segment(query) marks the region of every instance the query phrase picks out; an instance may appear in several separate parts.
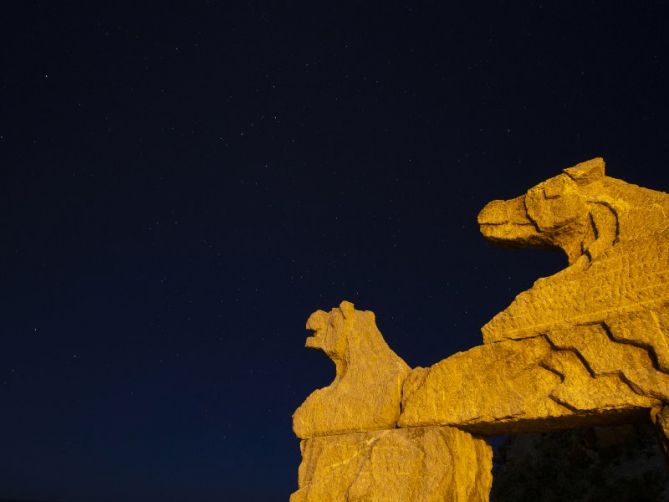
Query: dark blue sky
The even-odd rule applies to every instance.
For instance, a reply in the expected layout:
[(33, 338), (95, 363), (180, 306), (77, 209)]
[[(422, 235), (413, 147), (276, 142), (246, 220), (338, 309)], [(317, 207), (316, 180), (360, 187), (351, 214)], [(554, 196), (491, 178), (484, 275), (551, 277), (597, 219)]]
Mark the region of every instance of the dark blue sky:
[(3, 5), (0, 83), (0, 401), (0, 496), (61, 501), (159, 501), (284, 500), (296, 486), (299, 447), (291, 429), (291, 414), (310, 392), (332, 380), (334, 368), (324, 355), (303, 349), (306, 317), (317, 308), (329, 309), (345, 298), (374, 311), (389, 345), (411, 365), (427, 365), (481, 342), (480, 327), (538, 277), (553, 273), (566, 263), (561, 254), (544, 251), (499, 249), (488, 245), (478, 233), (475, 214), (489, 200), (514, 196), (572, 164), (599, 155), (606, 157), (609, 174), (648, 187), (669, 191), (669, 10), (664, 2), (601, 2), (383, 3), (183, 2), (176, 4), (27, 2)]

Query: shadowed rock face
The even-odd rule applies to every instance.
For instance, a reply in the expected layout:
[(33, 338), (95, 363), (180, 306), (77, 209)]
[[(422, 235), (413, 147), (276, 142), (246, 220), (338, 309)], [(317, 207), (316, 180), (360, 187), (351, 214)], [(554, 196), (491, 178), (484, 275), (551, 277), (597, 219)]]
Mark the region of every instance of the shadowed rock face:
[[(294, 414), (294, 430), (304, 440), (299, 495), (317, 492), (304, 491), (305, 483), (321, 486), (319, 493), (326, 493), (327, 479), (343, 461), (327, 449), (309, 446), (317, 435), (325, 442), (346, 441), (340, 434), (396, 429), (391, 448), (424, 451), (432, 433), (417, 436), (409, 431), (439, 429), (440, 448), (467, 451), (478, 448), (476, 436), (460, 436), (449, 431), (453, 428), (484, 435), (618, 424), (652, 420), (666, 452), (669, 448), (669, 214), (669, 195), (605, 176), (604, 159), (596, 158), (567, 169), (510, 201), (493, 201), (484, 207), (478, 218), (483, 235), (494, 242), (517, 246), (547, 246), (561, 248), (568, 257), (568, 267), (552, 276), (538, 280), (482, 328), (484, 345), (448, 357), (429, 368), (410, 369), (387, 347), (375, 325), (373, 313), (356, 311), (347, 301), (329, 313), (318, 311), (309, 318), (308, 327), (317, 333), (306, 341), (308, 347), (323, 349), (334, 361), (338, 372), (332, 386), (314, 392)], [(418, 483), (410, 499), (387, 495), (401, 492), (399, 486), (408, 482), (398, 465), (384, 471), (374, 461), (376, 436), (361, 440), (356, 435), (352, 455), (384, 480), (383, 486), (398, 486), (381, 497), (381, 484), (359, 496), (350, 490), (342, 500), (433, 500), (422, 495), (426, 487)], [(447, 500), (481, 500), (486, 481), (482, 476), (479, 485), (466, 484), (478, 496), (468, 499), (457, 498), (463, 485), (451, 477), (442, 493)], [(432, 476), (429, 465), (410, 476)], [(489, 471), (489, 464), (479, 464), (478, 472)], [(477, 461), (487, 462), (485, 455), (476, 454)], [(328, 500), (306, 496), (300, 500)]]
[(654, 432), (649, 423), (641, 424), (512, 435), (495, 452), (494, 480), (490, 500), (494, 502), (584, 502), (603, 501), (630, 502), (655, 502), (669, 500), (669, 474), (666, 470), (662, 453), (658, 447)]

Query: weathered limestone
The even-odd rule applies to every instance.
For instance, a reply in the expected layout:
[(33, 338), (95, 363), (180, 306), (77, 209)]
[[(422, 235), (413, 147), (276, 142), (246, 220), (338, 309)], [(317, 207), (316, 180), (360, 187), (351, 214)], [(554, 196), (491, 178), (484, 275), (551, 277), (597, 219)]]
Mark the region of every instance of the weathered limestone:
[(464, 431), (447, 427), (427, 427), (364, 432), (311, 438), (301, 441), (303, 461), (299, 469), (299, 488), (290, 498), (291, 502), (363, 501), (368, 502), (416, 501), (421, 502), (453, 501), (470, 502), (487, 501), (492, 482), (491, 468), (492, 454), (490, 446), (482, 439), (476, 439)]
[(323, 350), (334, 362), (336, 367), (336, 378), (330, 386), (314, 391), (296, 411), (293, 416), (293, 428), (296, 435), (302, 438), (351, 432), (394, 428), (399, 417), (402, 384), (411, 368), (389, 348), (376, 326), (373, 312), (355, 310), (352, 303), (345, 301), (328, 313), (319, 310), (311, 315), (307, 322), (307, 329), (316, 332), (306, 340), (306, 347)]
[(364, 500), (369, 501), (488, 500), (491, 464), (489, 447), (474, 434), (485, 435), (628, 423), (651, 419), (669, 461), (669, 195), (605, 176), (604, 159), (596, 158), (567, 169), (513, 200), (489, 202), (478, 218), (483, 235), (492, 241), (515, 246), (559, 247), (567, 255), (569, 266), (553, 276), (540, 279), (482, 328), (484, 344), (448, 357), (429, 368), (410, 369), (384, 342), (371, 312), (359, 312), (347, 301), (328, 313), (319, 310), (308, 319), (307, 328), (316, 332), (305, 345), (323, 350), (336, 362), (336, 378), (329, 387), (315, 391), (294, 414), (293, 430), (300, 439), (303, 458), (299, 473), (299, 490), (292, 495), (291, 501)]

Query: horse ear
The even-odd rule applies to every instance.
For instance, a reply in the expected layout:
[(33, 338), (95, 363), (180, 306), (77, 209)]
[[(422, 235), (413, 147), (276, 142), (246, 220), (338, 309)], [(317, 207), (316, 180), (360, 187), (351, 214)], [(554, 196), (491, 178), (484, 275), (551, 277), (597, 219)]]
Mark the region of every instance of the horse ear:
[(342, 301), (339, 306), (342, 313), (345, 319), (352, 318), (355, 311), (354, 304), (348, 301)]
[(587, 185), (596, 181), (597, 181), (605, 176), (605, 160), (601, 157), (594, 158), (563, 170), (567, 175), (579, 185)]

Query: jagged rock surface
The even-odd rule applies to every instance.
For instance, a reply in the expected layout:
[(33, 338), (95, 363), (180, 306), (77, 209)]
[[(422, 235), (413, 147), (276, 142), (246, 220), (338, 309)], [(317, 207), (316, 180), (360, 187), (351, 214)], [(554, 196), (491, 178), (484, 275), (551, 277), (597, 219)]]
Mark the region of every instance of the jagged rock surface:
[(426, 427), (355, 433), (311, 438), (301, 441), (303, 460), (299, 469), (299, 488), (290, 498), (291, 502), (363, 501), (368, 502), (435, 502), (439, 501), (478, 502), (487, 501), (491, 486), (492, 450), (485, 441), (457, 429), (445, 427)]

